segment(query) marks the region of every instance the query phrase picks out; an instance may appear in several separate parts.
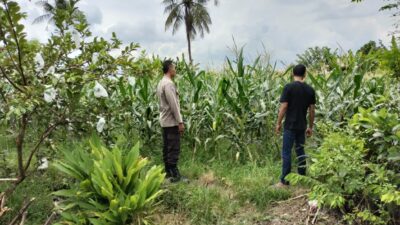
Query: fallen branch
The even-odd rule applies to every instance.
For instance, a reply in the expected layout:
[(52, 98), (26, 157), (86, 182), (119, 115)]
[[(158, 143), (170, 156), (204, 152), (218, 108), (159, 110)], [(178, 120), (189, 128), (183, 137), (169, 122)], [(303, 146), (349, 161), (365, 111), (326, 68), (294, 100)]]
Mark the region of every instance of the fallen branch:
[(307, 196), (309, 194), (307, 193), (308, 194), (303, 194), (289, 199), (281, 201), (274, 202), (271, 204), (280, 204), (291, 201), (299, 199)]
[(18, 178), (0, 178), (0, 182), (13, 182), (18, 181)]
[(313, 225), (316, 223), (318, 215), (319, 215), (320, 209), (319, 207), (315, 215), (314, 214), (314, 218), (312, 222)]
[(27, 215), (27, 211), (25, 211), (22, 216), (21, 223), (20, 221), (19, 225), (24, 225), (26, 220)]
[(50, 225), (51, 223), (54, 219), (57, 214), (56, 212), (53, 212), (50, 216), (46, 221), (44, 224), (45, 225)]
[(6, 196), (4, 192), (0, 194), (0, 219), (7, 211), (11, 210), (7, 207), (5, 207)]
[(6, 197), (5, 192), (1, 192), (3, 193), (0, 193), (0, 208), (4, 208), (5, 202), (5, 195)]
[(23, 206), (19, 211), (18, 213), (8, 225), (14, 225), (23, 215), (27, 210), (32, 203), (35, 199), (36, 198), (32, 198), (28, 201), (25, 201), (24, 205)]

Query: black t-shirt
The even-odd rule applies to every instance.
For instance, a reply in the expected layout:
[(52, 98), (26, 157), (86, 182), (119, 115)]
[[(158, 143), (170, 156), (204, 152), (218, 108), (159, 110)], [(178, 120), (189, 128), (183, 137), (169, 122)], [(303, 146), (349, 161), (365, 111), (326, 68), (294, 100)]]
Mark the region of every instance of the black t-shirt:
[(284, 128), (290, 130), (305, 130), (307, 126), (307, 111), (310, 105), (314, 105), (316, 102), (316, 97), (314, 89), (306, 83), (297, 81), (290, 83), (285, 86), (282, 94), (280, 100), (281, 103), (288, 102), (288, 108), (286, 114)]

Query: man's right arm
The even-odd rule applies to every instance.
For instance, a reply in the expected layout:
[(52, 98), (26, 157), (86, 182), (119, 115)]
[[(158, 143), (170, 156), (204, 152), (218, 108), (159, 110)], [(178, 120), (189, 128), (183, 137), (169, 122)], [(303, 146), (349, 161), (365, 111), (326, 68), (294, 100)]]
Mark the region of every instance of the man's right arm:
[(289, 87), (290, 86), (286, 85), (283, 90), (282, 94), (280, 98), (280, 102), (281, 104), (279, 109), (278, 118), (275, 130), (278, 135), (281, 131), (282, 126), (282, 122), (288, 108), (289, 100)]
[(281, 130), (282, 126), (282, 122), (287, 110), (288, 106), (288, 102), (282, 102), (280, 106), (278, 117), (276, 128), (276, 133), (279, 134)]

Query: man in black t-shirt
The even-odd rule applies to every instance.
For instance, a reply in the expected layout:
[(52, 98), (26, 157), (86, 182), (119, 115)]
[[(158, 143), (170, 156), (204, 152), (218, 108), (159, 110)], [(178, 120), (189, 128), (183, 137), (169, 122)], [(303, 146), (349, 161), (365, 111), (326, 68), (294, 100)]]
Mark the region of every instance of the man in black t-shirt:
[[(276, 185), (280, 187), (290, 184), (284, 179), (291, 171), (291, 155), (293, 146), (295, 143), (295, 149), (298, 160), (298, 173), (302, 175), (306, 175), (306, 156), (304, 151), (305, 135), (309, 137), (312, 135), (314, 121), (316, 97), (314, 89), (304, 82), (306, 71), (306, 67), (303, 65), (298, 65), (293, 68), (294, 82), (287, 84), (284, 89), (280, 99), (281, 104), (276, 127), (276, 133), (279, 134), (282, 128), (282, 121), (285, 116), (283, 139), (282, 156), (282, 173), (280, 178), (280, 182)], [(307, 129), (307, 110), (309, 113), (309, 125)]]

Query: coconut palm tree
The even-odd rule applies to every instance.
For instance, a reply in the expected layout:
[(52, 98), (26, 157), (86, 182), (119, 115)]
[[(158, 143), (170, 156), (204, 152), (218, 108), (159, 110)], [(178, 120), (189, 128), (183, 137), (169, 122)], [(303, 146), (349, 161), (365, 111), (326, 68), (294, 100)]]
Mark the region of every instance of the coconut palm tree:
[[(165, 14), (168, 14), (165, 24), (165, 31), (172, 27), (172, 33), (175, 34), (183, 23), (184, 23), (186, 30), (186, 36), (188, 47), (188, 51), (190, 63), (192, 63), (191, 40), (192, 42), (198, 33), (203, 39), (205, 32), (209, 33), (210, 29), (209, 27), (212, 23), (211, 18), (207, 10), (206, 4), (211, 0), (163, 0), (163, 4), (165, 5)], [(217, 5), (218, 4), (218, 0), (214, 0), (214, 4)]]
[(47, 0), (41, 0), (35, 3), (40, 7), (46, 12), (42, 15), (36, 18), (33, 22), (34, 24), (41, 23), (45, 21), (48, 21), (48, 23), (55, 22), (55, 17), (57, 13), (58, 12), (62, 11), (63, 12), (68, 12), (72, 15), (81, 13), (77, 7), (76, 8), (76, 4), (80, 1), (78, 0), (54, 0), (54, 3), (52, 4)]

